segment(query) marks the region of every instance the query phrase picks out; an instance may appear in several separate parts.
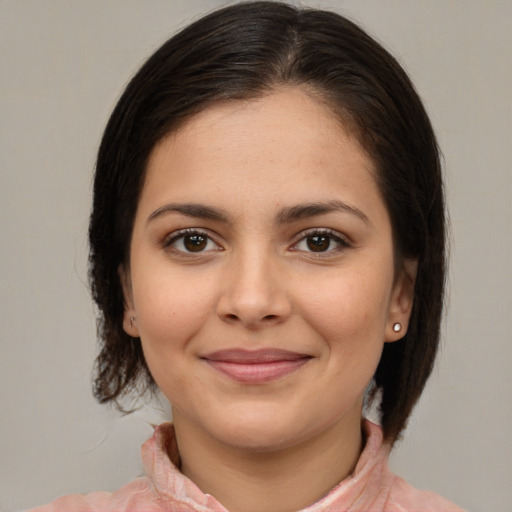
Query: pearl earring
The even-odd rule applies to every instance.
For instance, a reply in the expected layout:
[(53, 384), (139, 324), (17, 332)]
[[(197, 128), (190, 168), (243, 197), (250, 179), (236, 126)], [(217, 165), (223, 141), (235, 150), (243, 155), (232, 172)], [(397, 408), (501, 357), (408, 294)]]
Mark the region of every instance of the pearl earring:
[(393, 331), (397, 333), (401, 331), (402, 329), (402, 325), (399, 323), (397, 322), (393, 324)]

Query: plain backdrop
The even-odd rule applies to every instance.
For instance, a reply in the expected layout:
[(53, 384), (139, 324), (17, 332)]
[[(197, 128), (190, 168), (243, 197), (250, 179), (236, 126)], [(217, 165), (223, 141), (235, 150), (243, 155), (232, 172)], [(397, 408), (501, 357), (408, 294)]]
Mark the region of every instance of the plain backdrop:
[[(166, 415), (165, 406), (147, 407), (126, 418), (92, 400), (90, 377), (96, 346), (94, 315), (87, 288), (87, 225), (95, 154), (106, 120), (125, 83), (147, 56), (180, 27), (228, 1), (209, 0), (0, 0), (0, 227), (1, 231), (0, 346), (0, 509), (9, 512), (46, 502), (63, 493), (113, 490), (142, 473), (138, 448), (152, 433), (151, 422), (160, 422)], [(392, 456), (392, 468), (416, 486), (437, 491), (473, 512), (512, 512), (512, 335), (512, 3), (508, 0), (321, 0), (302, 3), (334, 9), (356, 20), (394, 53), (408, 70), (432, 117), (444, 153), (452, 236), (449, 307), (444, 326), (443, 344), (438, 364), (402, 442)]]

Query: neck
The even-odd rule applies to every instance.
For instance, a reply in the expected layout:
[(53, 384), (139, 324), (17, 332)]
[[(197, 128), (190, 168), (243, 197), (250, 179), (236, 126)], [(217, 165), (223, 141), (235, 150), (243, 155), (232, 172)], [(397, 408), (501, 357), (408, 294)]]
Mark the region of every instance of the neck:
[(359, 417), (350, 421), (345, 420), (316, 436), (294, 446), (269, 452), (244, 450), (215, 440), (177, 414), (173, 417), (181, 459), (181, 471), (205, 493), (212, 495), (231, 512), (287, 512), (303, 508), (320, 499), (341, 481), (353, 472), (362, 448), (362, 437)]

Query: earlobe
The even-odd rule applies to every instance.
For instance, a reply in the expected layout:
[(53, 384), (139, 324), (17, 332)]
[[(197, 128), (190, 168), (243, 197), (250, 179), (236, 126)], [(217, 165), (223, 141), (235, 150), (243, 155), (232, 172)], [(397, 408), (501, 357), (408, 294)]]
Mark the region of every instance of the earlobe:
[(404, 337), (407, 332), (410, 317), (414, 300), (414, 292), (418, 261), (414, 259), (407, 259), (403, 261), (401, 273), (396, 280), (390, 302), (388, 320), (385, 339), (386, 342), (394, 342)]
[(136, 324), (136, 317), (130, 314), (130, 312), (125, 309), (123, 320), (123, 328), (126, 333), (130, 336), (135, 338), (139, 337), (139, 331)]
[(123, 321), (123, 330), (130, 336), (135, 337), (139, 337), (139, 331), (136, 322), (136, 316), (133, 301), (133, 295), (130, 274), (124, 265), (118, 267), (118, 272), (123, 293), (124, 308)]

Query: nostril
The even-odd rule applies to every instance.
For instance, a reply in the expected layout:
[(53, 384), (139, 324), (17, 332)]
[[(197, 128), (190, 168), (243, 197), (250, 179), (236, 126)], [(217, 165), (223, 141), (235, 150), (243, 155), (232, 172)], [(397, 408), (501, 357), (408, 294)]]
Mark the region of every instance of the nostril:
[[(266, 322), (270, 322), (274, 321), (280, 317), (277, 315), (271, 314), (265, 316), (261, 318), (261, 321)], [(237, 321), (241, 319), (238, 315), (231, 313), (224, 315), (224, 319), (231, 321)]]

